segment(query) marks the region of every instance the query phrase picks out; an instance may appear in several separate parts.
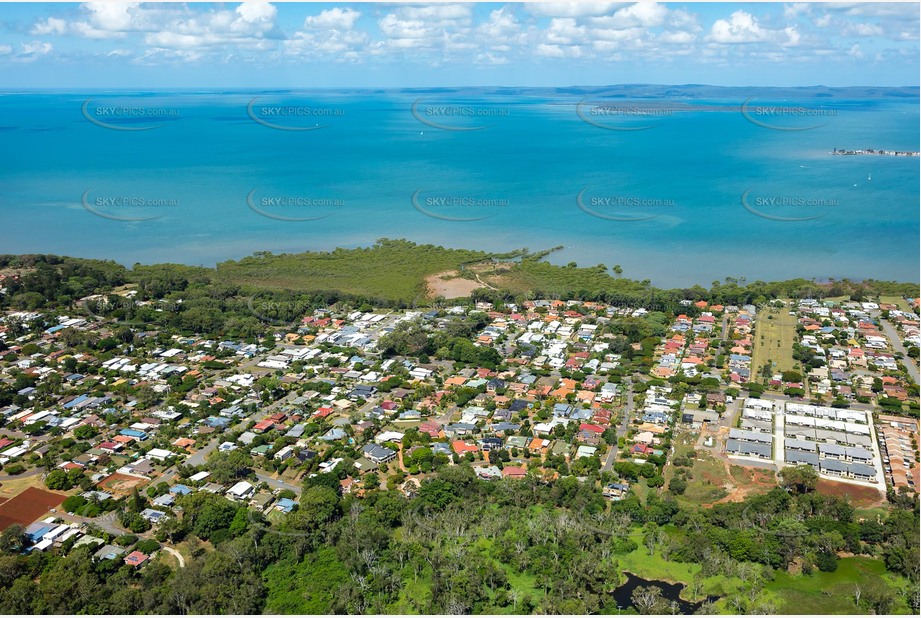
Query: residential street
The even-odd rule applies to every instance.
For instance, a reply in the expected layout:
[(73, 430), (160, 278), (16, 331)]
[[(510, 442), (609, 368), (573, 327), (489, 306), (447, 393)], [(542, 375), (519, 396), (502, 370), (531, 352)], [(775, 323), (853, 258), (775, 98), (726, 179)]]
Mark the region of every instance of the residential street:
[(883, 330), (890, 341), (892, 346), (895, 351), (900, 353), (904, 356), (901, 361), (904, 365), (909, 374), (916, 384), (921, 384), (921, 378), (919, 378), (919, 370), (915, 360), (909, 357), (906, 350), (896, 329), (886, 320), (880, 319), (879, 322)]

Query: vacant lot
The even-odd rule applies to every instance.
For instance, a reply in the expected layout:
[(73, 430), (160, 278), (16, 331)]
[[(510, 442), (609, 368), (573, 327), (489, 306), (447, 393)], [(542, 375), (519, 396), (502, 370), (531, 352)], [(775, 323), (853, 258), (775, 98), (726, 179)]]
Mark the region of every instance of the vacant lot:
[(795, 369), (795, 361), (792, 356), (792, 346), (796, 337), (796, 317), (789, 315), (787, 309), (766, 308), (757, 315), (752, 360), (752, 374), (758, 374), (764, 364), (772, 363), (772, 369), (775, 373)]
[[(696, 459), (692, 459), (691, 474), (693, 478), (689, 481), (686, 491), (678, 498), (680, 502), (698, 505), (706, 505), (714, 503), (727, 495), (727, 484), (730, 480), (723, 463), (707, 451), (698, 449)], [(681, 469), (674, 466), (668, 466), (666, 472), (667, 482)], [(688, 449), (679, 449), (676, 454), (685, 454)]]
[[(732, 464), (724, 456), (716, 454), (708, 448), (695, 446), (696, 457), (691, 459), (691, 478), (684, 493), (676, 499), (685, 504), (708, 507), (718, 503), (742, 501), (747, 495), (765, 493), (777, 485), (773, 471), (765, 469), (744, 467)], [(691, 446), (684, 446), (692, 435), (684, 431), (675, 440), (676, 444), (683, 445), (676, 447), (675, 456), (685, 456), (691, 450)], [(671, 465), (666, 467), (666, 482), (670, 481), (682, 468)]]
[(887, 303), (896, 305), (900, 310), (908, 312), (912, 311), (907, 301), (903, 298), (896, 296), (880, 296), (879, 301), (882, 303)]
[(45, 489), (41, 474), (35, 474), (37, 475), (25, 476), (5, 481), (0, 484), (0, 497), (9, 499), (21, 493), (31, 487), (41, 489)]
[(148, 482), (144, 479), (124, 474), (114, 473), (101, 481), (96, 485), (102, 490), (118, 496), (125, 496), (130, 495), (135, 488), (139, 489)]
[(817, 486), (817, 491), (824, 494), (840, 496), (842, 497), (849, 496), (851, 504), (857, 508), (866, 508), (880, 505), (884, 501), (884, 496), (877, 490), (873, 488), (848, 483), (840, 482), (824, 479), (819, 479)]
[(36, 488), (30, 487), (18, 495), (0, 505), (0, 530), (4, 530), (12, 524), (19, 524), (25, 526), (33, 522), (52, 508), (55, 508), (62, 503), (66, 496)]
[(475, 290), (485, 286), (472, 279), (461, 278), (457, 270), (453, 270), (429, 276), (425, 279), (427, 288), (427, 294), (429, 298), (433, 298), (442, 297), (446, 299), (451, 299), (467, 297)]

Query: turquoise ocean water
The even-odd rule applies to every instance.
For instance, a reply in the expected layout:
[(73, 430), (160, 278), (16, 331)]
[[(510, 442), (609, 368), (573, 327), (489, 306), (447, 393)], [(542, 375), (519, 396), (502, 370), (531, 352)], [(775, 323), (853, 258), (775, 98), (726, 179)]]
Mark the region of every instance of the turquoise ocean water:
[(741, 111), (739, 99), (624, 101), (555, 93), (543, 95), (393, 91), (307, 92), (180, 92), (128, 93), (9, 93), (1, 94), (0, 253), (59, 253), (132, 263), (173, 262), (208, 265), (260, 251), (285, 252), (366, 246), (383, 237), (486, 250), (565, 248), (549, 258), (555, 263), (622, 265), (625, 275), (666, 287), (703, 284), (728, 276), (761, 279), (850, 277), (919, 281), (919, 158), (829, 155), (833, 147), (918, 150), (918, 99), (760, 100), (746, 107), (751, 123)]

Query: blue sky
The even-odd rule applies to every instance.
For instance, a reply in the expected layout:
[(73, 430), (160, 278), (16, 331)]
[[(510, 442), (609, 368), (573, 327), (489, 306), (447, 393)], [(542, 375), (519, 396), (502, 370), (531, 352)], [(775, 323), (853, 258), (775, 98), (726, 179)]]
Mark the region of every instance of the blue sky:
[(742, 85), (903, 86), (919, 83), (919, 5), (915, 3), (362, 3), (105, 3), (0, 3), (0, 88), (269, 87), (555, 86), (631, 83)]

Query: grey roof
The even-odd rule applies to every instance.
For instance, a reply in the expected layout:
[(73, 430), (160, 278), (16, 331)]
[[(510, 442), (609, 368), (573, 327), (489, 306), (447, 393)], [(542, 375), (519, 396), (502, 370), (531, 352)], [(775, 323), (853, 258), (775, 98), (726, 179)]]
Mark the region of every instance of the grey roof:
[(871, 478), (875, 478), (877, 474), (876, 469), (872, 466), (859, 463), (850, 463), (848, 466), (851, 473), (856, 476)]
[(851, 459), (856, 459), (870, 461), (868, 460), (872, 460), (873, 456), (871, 452), (865, 449), (857, 447), (845, 447), (845, 452), (847, 456)]
[(872, 439), (868, 436), (850, 433), (847, 433), (846, 443), (850, 445), (859, 446), (872, 447)]
[(772, 449), (770, 444), (759, 443), (755, 442), (744, 442), (730, 438), (727, 441), (726, 451), (729, 452), (751, 455), (755, 455), (767, 458), (770, 458), (772, 454)]
[(824, 456), (829, 456), (844, 457), (846, 453), (845, 448), (836, 444), (820, 443), (818, 446), (820, 455), (821, 454)]
[(798, 436), (802, 438), (815, 441), (816, 437), (815, 429), (798, 426), (785, 426), (785, 431), (784, 429), (785, 436)]
[(785, 462), (792, 464), (808, 464), (818, 468), (819, 465), (819, 460), (818, 455), (814, 452), (806, 452), (788, 449), (785, 449)]
[(389, 448), (376, 444), (371, 443), (365, 445), (362, 449), (362, 453), (370, 459), (374, 461), (381, 461), (397, 455), (395, 451)]
[(821, 471), (829, 471), (842, 473), (846, 473), (849, 469), (848, 464), (842, 461), (831, 459), (822, 459), (820, 462)]
[(743, 418), (741, 421), (741, 428), (752, 430), (772, 431), (773, 427), (772, 422), (749, 418)]
[(836, 442), (847, 443), (847, 433), (840, 431), (820, 429), (815, 429), (817, 440), (822, 441), (832, 440)]
[(756, 442), (770, 445), (773, 441), (773, 435), (769, 433), (764, 432), (750, 431), (741, 429), (731, 428), (729, 434), (730, 438), (752, 442)]
[(800, 440), (791, 438), (787, 438), (784, 442), (785, 449), (788, 451), (790, 450), (803, 451), (811, 453), (815, 453), (817, 446), (815, 442), (804, 440)]

